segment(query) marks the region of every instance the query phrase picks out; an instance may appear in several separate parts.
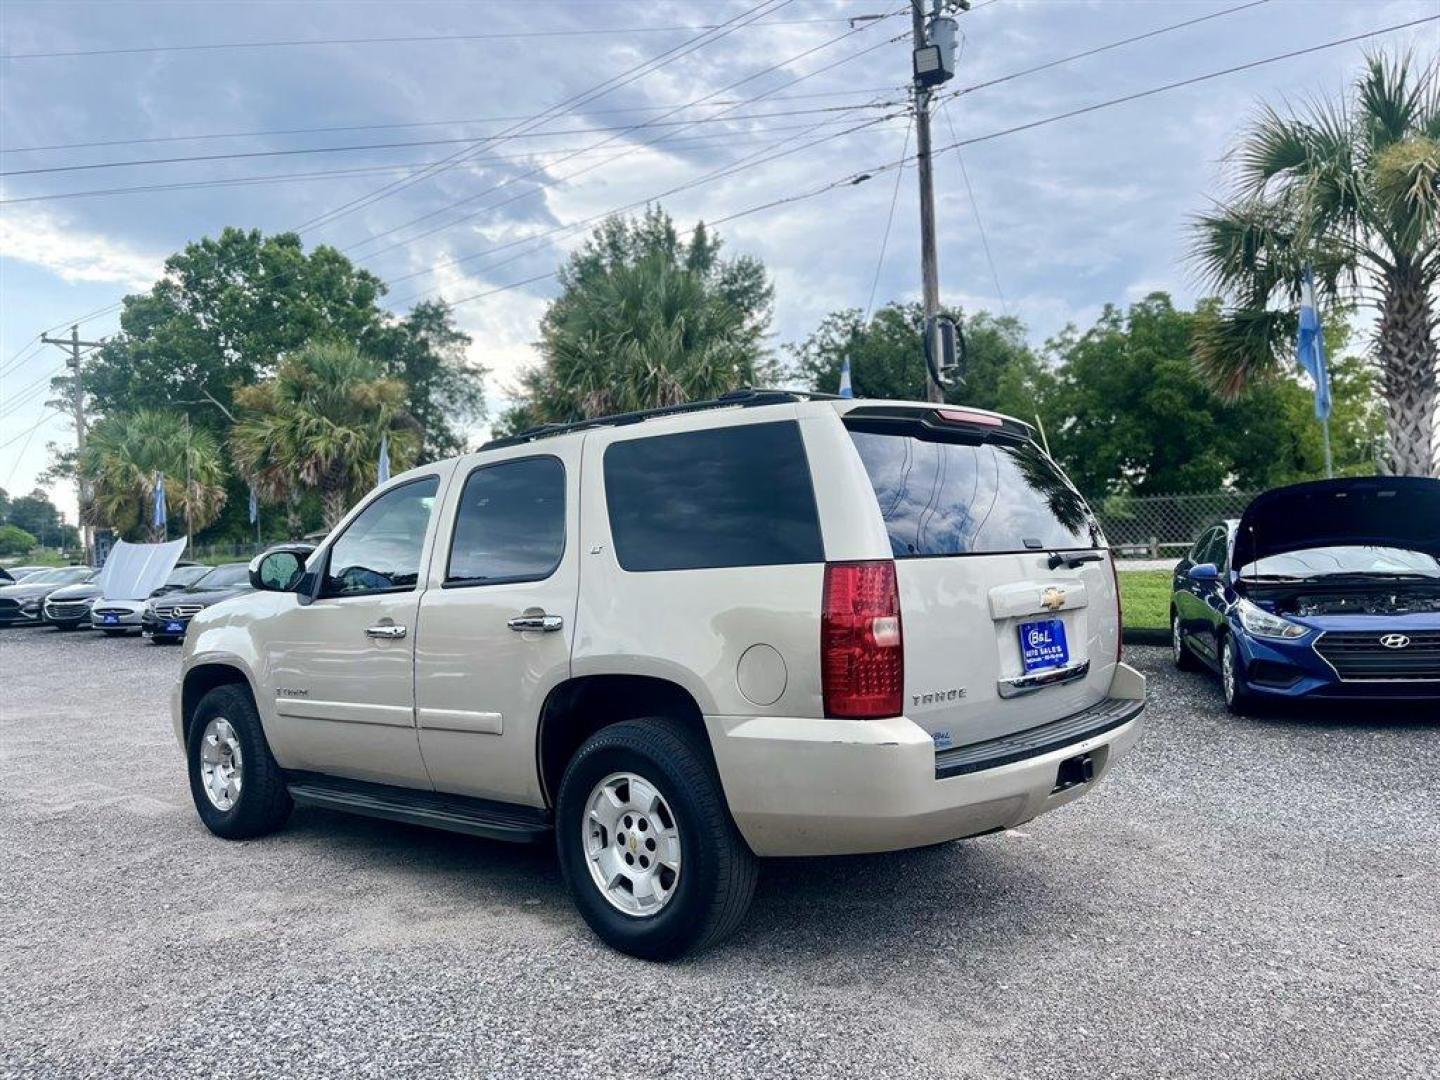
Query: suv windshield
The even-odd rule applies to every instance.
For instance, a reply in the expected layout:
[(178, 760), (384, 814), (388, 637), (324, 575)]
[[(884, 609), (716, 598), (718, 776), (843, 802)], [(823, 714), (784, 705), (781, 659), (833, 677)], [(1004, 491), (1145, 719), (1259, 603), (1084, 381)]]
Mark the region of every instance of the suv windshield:
[(875, 493), (896, 558), (1016, 552), (1100, 547), (1102, 540), (1087, 506), (1058, 469), (1033, 443), (940, 441), (903, 434), (850, 431)]
[(1242, 568), (1241, 575), (1247, 577), (1288, 578), (1301, 579), (1353, 574), (1388, 576), (1394, 575), (1424, 576), (1440, 580), (1440, 562), (1428, 554), (1407, 549), (1381, 546), (1323, 546), (1264, 557)]

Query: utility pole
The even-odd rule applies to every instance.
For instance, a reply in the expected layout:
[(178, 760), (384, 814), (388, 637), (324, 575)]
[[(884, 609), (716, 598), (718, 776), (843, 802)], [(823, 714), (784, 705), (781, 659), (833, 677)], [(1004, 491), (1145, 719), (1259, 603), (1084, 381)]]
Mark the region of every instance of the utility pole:
[(42, 343), (56, 345), (69, 351), (71, 356), (66, 365), (73, 371), (72, 402), (77, 442), (77, 457), (76, 464), (79, 529), (86, 565), (94, 565), (93, 527), (85, 521), (86, 509), (89, 504), (89, 486), (83, 476), (81, 469), (87, 434), (81, 373), (81, 348), (99, 348), (104, 342), (88, 342), (79, 340), (78, 325), (72, 325), (69, 338), (55, 338), (42, 334)]
[[(922, 290), (927, 335), (934, 319), (940, 312), (940, 299), (936, 240), (930, 116), (931, 91), (929, 85), (922, 82), (917, 71), (914, 86), (914, 98), (919, 196)], [(911, 0), (914, 47), (917, 54), (928, 45), (924, 0)], [(927, 366), (927, 401), (934, 403), (944, 402), (943, 390), (935, 381)]]

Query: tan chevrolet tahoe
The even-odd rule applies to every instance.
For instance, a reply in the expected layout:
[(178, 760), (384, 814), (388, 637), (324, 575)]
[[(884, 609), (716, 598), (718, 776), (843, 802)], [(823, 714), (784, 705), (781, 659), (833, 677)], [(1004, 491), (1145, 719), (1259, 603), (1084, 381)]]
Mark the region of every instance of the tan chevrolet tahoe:
[(882, 852), (976, 836), (1018, 825), (1089, 792), (1139, 734), (1145, 680), (1122, 662), (1117, 587), (1111, 555), (1085, 503), (1020, 422), (990, 413), (928, 405), (749, 390), (714, 401), (535, 430), (396, 477), (364, 498), (315, 551), (274, 549), (251, 564), (257, 592), (205, 609), (190, 624), (172, 710), (199, 816), (219, 837), (252, 838), (280, 828), (297, 802), (505, 840), (553, 840), (572, 898), (591, 927), (617, 950), (666, 959), (720, 940), (743, 919), (762, 857)]

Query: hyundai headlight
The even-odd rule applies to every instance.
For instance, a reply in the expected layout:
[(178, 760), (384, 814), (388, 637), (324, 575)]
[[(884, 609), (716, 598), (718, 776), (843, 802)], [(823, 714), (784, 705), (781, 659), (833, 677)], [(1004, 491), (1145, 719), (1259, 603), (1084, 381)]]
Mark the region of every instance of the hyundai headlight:
[(1308, 633), (1308, 628), (1267, 611), (1244, 599), (1239, 599), (1236, 604), (1235, 609), (1242, 625), (1248, 633), (1260, 638), (1283, 639), (1293, 639), (1301, 637)]

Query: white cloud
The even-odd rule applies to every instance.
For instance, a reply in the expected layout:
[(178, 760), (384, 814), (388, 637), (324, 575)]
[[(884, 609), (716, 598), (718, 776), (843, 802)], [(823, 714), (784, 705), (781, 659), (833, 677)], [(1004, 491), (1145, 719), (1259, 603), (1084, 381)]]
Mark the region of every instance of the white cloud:
[(0, 218), (0, 257), (19, 260), (52, 272), (63, 281), (113, 283), (132, 289), (147, 289), (162, 272), (164, 256), (141, 251), (103, 234), (77, 228), (45, 211), (8, 209)]

